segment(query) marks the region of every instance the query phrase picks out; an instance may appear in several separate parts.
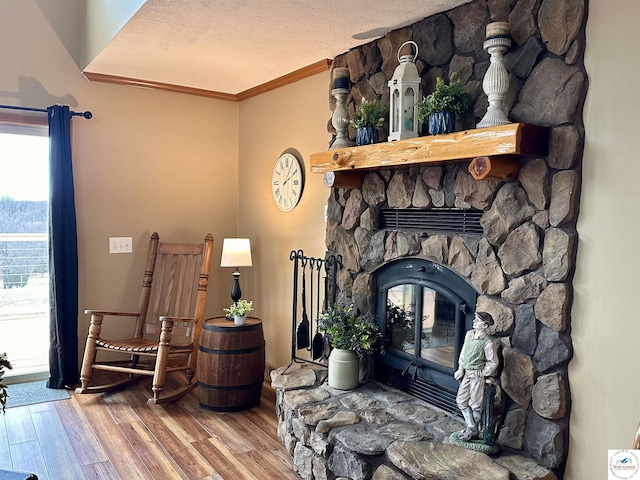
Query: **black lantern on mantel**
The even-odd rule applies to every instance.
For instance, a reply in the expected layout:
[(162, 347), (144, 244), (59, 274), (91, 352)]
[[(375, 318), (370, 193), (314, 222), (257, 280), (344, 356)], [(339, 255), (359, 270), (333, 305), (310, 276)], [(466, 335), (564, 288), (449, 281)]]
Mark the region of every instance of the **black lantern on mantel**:
[[(398, 58), (399, 64), (388, 84), (390, 91), (390, 127), (388, 139), (390, 141), (418, 137), (419, 128), (416, 105), (421, 98), (421, 80), (415, 63), (418, 53), (418, 45), (412, 41), (407, 41), (401, 45), (398, 51)], [(400, 52), (404, 46), (409, 44), (414, 46), (416, 55), (406, 55), (400, 56)]]

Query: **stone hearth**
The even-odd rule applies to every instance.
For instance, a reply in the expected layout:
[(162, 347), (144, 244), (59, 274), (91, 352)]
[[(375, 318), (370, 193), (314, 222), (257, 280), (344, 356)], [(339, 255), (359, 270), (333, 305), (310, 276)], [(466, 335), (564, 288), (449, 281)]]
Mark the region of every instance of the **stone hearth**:
[(308, 364), (294, 364), (282, 375), (283, 367), (271, 373), (272, 385), (276, 391), (276, 411), (278, 418), (278, 436), (293, 458), (294, 469), (305, 480), (343, 479), (362, 480), (372, 478), (376, 480), (424, 479), (429, 478), (444, 480), (510, 480), (556, 480), (555, 474), (526, 457), (504, 451), (491, 458), (485, 454), (448, 444), (450, 433), (464, 429), (459, 420), (407, 394), (375, 382), (362, 383), (357, 390), (349, 391), (336, 390), (326, 385), (326, 369)]

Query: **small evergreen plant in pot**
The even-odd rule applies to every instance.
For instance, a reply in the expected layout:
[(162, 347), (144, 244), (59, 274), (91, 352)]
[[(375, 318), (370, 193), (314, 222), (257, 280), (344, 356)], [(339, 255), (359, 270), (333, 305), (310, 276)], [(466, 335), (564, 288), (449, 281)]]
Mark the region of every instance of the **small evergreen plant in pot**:
[(361, 145), (377, 143), (378, 139), (378, 131), (384, 124), (386, 116), (388, 112), (388, 108), (377, 99), (369, 100), (363, 98), (360, 104), (355, 109), (354, 117), (351, 121), (351, 125), (356, 131), (356, 144)]
[(433, 135), (441, 133), (449, 133), (455, 130), (455, 119), (456, 115), (463, 116), (468, 112), (470, 105), (470, 100), (461, 81), (456, 79), (453, 74), (451, 80), (447, 85), (441, 77), (436, 78), (436, 86), (433, 92), (419, 101), (417, 105), (418, 111), (418, 119), (420, 123), (429, 122), (429, 133)]
[(358, 315), (354, 304), (344, 305), (337, 303), (328, 308), (320, 317), (318, 323), (318, 328), (324, 332), (333, 348), (354, 351), (360, 358), (366, 354), (381, 351), (382, 343), (382, 334), (372, 314)]
[(6, 369), (11, 369), (13, 368), (11, 364), (8, 360), (6, 353), (0, 354), (0, 404), (2, 413), (4, 414), (8, 396), (7, 390), (7, 386), (3, 382), (3, 377)]

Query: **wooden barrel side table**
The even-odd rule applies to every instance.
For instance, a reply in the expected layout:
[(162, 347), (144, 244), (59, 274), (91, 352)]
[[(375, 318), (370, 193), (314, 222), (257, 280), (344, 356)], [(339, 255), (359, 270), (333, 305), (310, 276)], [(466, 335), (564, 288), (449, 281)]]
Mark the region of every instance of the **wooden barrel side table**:
[(252, 408), (259, 405), (265, 369), (265, 343), (261, 319), (253, 317), (247, 317), (245, 325), (236, 326), (233, 321), (229, 321), (224, 317), (215, 317), (203, 321), (198, 350), (197, 373), (201, 407), (208, 410), (219, 411), (238, 411)]

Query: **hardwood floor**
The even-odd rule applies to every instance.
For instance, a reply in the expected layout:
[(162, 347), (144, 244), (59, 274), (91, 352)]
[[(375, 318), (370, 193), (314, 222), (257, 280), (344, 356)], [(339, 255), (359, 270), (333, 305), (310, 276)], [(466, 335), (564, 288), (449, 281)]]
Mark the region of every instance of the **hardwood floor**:
[(222, 413), (200, 409), (197, 389), (175, 403), (161, 406), (147, 406), (145, 402), (150, 391), (150, 379), (117, 393), (76, 395), (71, 393), (72, 399), (7, 409), (5, 415), (0, 415), (0, 469), (35, 472), (40, 480), (55, 479), (120, 479), (124, 480), (145, 479), (161, 480), (172, 479), (250, 480), (255, 479), (300, 479), (292, 469), (292, 459), (277, 438), (273, 390), (264, 387), (260, 406), (244, 412)]

